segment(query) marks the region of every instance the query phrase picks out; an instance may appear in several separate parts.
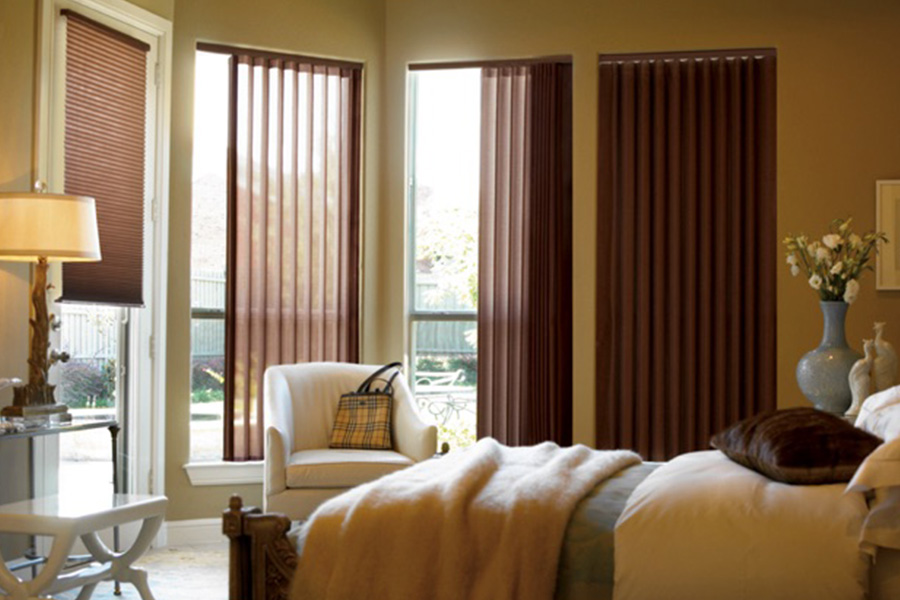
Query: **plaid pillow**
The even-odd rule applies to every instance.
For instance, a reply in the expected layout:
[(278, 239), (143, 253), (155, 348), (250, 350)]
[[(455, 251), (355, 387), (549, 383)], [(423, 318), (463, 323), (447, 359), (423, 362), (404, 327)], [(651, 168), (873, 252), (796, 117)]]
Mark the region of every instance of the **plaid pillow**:
[(391, 426), (392, 396), (382, 393), (354, 393), (343, 395), (339, 402), (337, 414), (335, 418), (330, 444), (331, 448), (386, 450), (392, 449)]

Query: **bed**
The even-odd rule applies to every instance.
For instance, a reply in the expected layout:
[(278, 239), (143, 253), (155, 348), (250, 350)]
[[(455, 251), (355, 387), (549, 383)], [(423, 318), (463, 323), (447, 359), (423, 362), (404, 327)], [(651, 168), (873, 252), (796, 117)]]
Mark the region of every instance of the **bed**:
[[(816, 485), (789, 485), (773, 481), (728, 459), (721, 451), (713, 450), (682, 455), (666, 463), (644, 463), (629, 465), (596, 484), (576, 505), (566, 526), (559, 558), (554, 596), (561, 600), (722, 599), (853, 599), (890, 600), (900, 598), (900, 551), (889, 535), (886, 543), (877, 534), (866, 543), (860, 542), (879, 502), (871, 483), (848, 492), (846, 484)], [(223, 517), (223, 532), (231, 539), (230, 600), (265, 600), (288, 599), (290, 582), (309, 539), (312, 521), (293, 525), (286, 517), (244, 507), (236, 496)], [(891, 442), (893, 453), (883, 453), (893, 464), (889, 481), (872, 479), (893, 486), (899, 485), (900, 443)], [(896, 522), (896, 506), (887, 520)]]
[[(645, 463), (630, 467), (595, 487), (578, 506), (567, 529), (559, 564), (556, 598), (563, 600), (590, 598), (604, 600), (613, 598), (615, 570), (614, 528), (635, 488), (658, 468), (659, 464)], [(235, 495), (223, 516), (223, 531), (230, 541), (230, 600), (287, 600), (290, 581), (297, 566), (298, 554), (302, 552), (305, 530), (303, 524), (293, 524), (286, 517), (242, 506), (241, 499)], [(879, 549), (871, 569), (871, 600), (888, 600), (900, 598), (900, 550)], [(823, 491), (821, 487), (795, 492), (802, 497), (806, 492), (821, 495)], [(841, 490), (832, 489), (823, 492), (835, 499), (841, 495)], [(865, 562), (860, 564), (860, 572), (866, 572), (870, 565)], [(860, 554), (860, 561), (870, 560), (864, 554)], [(715, 566), (709, 564), (709, 571), (714, 572)]]

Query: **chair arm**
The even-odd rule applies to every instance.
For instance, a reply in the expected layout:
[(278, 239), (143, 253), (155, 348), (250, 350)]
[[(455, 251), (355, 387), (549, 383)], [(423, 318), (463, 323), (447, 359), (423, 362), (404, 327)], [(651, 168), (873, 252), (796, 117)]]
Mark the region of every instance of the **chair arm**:
[(437, 450), (437, 429), (435, 425), (427, 424), (421, 420), (409, 402), (402, 402), (395, 413), (394, 434), (394, 444), (396, 450), (418, 462), (431, 458)]
[(282, 432), (275, 427), (270, 426), (266, 428), (265, 448), (264, 499), (271, 495), (283, 492), (286, 488), (286, 465), (288, 457), (287, 443)]

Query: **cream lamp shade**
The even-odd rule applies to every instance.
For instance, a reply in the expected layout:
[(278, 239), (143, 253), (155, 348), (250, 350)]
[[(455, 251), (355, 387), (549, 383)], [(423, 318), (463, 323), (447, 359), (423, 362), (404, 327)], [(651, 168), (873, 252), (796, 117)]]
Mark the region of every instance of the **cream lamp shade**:
[(101, 259), (95, 204), (93, 197), (38, 193), (0, 193), (0, 260), (7, 261), (37, 262), (40, 257), (52, 262), (80, 262), (97, 261)]

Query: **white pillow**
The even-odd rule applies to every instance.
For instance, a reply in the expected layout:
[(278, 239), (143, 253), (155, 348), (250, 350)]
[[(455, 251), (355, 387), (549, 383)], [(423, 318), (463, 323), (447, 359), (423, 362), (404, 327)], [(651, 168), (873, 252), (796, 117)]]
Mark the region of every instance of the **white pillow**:
[(900, 386), (895, 386), (872, 395), (866, 399), (861, 407), (860, 412), (855, 423), (856, 427), (860, 428), (887, 441), (900, 438)]
[[(900, 549), (900, 437), (880, 446), (865, 459), (848, 485), (846, 492), (874, 493), (874, 498), (860, 536), (860, 542), (864, 549), (871, 550), (872, 546)], [(891, 408), (900, 408), (899, 404)]]

